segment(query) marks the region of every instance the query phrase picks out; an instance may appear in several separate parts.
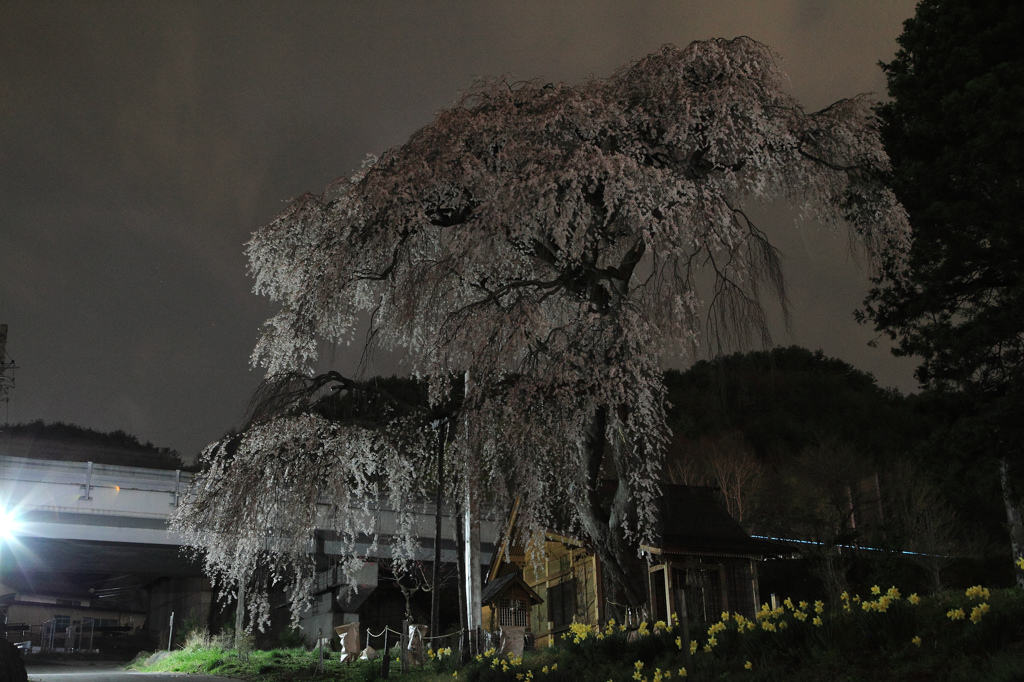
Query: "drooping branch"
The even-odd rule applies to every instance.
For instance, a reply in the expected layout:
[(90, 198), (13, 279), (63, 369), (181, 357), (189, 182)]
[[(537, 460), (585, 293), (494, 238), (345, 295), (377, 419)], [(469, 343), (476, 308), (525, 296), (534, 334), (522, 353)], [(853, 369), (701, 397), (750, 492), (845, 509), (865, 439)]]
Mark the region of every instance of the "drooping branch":
[[(519, 517), (538, 548), (545, 527), (569, 526), (600, 550), (619, 583), (626, 581), (640, 541), (651, 536), (660, 464), (667, 433), (661, 365), (664, 354), (693, 352), (710, 335), (716, 344), (768, 338), (763, 295), (786, 303), (779, 254), (745, 212), (749, 202), (786, 200), (833, 227), (848, 219), (870, 262), (896, 263), (909, 238), (902, 210), (879, 180), (887, 163), (865, 101), (851, 100), (809, 116), (791, 96), (771, 51), (748, 37), (665, 47), (608, 77), (573, 85), (483, 80), (403, 144), (386, 152), (355, 177), (337, 182), (321, 197), (305, 196), (253, 237), (247, 249), (258, 292), (281, 304), (281, 312), (269, 320), (252, 358), (269, 372), (246, 431), (229, 447), (211, 450), (206, 484), (226, 499), (207, 498), (190, 526), (197, 534), (207, 516), (212, 527), (245, 535), (238, 552), (225, 537), (209, 541), (215, 560), (231, 566), (250, 561), (260, 538), (244, 527), (286, 529), (297, 536), (316, 523), (354, 533), (359, 523), (339, 510), (360, 495), (386, 497), (421, 492), (436, 438), (427, 436), (435, 411), (457, 403), (461, 418), (444, 457), (450, 471), (474, 471), (499, 507), (519, 498)], [(410, 405), (358, 381), (328, 374), (312, 376), (320, 343), (348, 342), (368, 315), (364, 360), (378, 348), (403, 352), (426, 387)], [(267, 508), (244, 509), (242, 500), (265, 493), (272, 480), (285, 492)], [(456, 379), (470, 370), (474, 378), (474, 393), (463, 400)], [(613, 494), (599, 494), (601, 476), (617, 478)], [(326, 513), (315, 510), (320, 495), (340, 501)], [(272, 462), (303, 478), (284, 482)]]

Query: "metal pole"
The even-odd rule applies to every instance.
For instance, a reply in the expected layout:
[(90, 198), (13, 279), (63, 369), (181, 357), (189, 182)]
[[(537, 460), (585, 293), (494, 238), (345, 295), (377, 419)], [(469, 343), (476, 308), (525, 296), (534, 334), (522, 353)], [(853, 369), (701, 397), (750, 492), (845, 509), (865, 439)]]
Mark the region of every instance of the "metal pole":
[(89, 461), (87, 465), (86, 481), (83, 487), (85, 492), (86, 493), (78, 498), (81, 500), (92, 500), (91, 495), (91, 479), (93, 471), (93, 462)]
[[(440, 633), (440, 585), (442, 526), (443, 480), (443, 467), (444, 451), (447, 439), (449, 426), (446, 422), (439, 426), (437, 450), (437, 489), (435, 499), (435, 508), (434, 559), (431, 586), (432, 595), (431, 610), (430, 633), (433, 637)], [(407, 671), (403, 665), (403, 673)]]
[(170, 623), (169, 621), (170, 628), (167, 651), (171, 651), (173, 635), (174, 619), (174, 611), (172, 611), (170, 617)]

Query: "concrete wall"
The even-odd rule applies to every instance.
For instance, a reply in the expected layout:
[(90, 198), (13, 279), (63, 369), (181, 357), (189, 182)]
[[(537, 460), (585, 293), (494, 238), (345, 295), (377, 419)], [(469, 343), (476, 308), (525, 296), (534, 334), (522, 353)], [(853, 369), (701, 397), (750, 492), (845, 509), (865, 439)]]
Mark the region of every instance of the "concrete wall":
[(145, 625), (146, 629), (156, 637), (160, 648), (166, 648), (171, 625), (171, 616), (173, 612), (175, 641), (182, 641), (190, 628), (208, 629), (210, 625), (211, 608), (213, 601), (213, 593), (209, 580), (205, 577), (175, 577), (159, 579), (152, 584), (149, 591), (150, 602)]

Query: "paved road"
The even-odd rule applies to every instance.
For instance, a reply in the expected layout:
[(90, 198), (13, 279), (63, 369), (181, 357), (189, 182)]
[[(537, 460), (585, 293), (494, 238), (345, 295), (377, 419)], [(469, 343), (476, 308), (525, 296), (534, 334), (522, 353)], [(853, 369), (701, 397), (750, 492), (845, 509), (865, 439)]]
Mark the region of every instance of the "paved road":
[(30, 682), (165, 682), (173, 680), (180, 682), (232, 682), (231, 678), (206, 675), (189, 675), (182, 673), (143, 673), (121, 670), (122, 663), (112, 662), (70, 662), (66, 664), (55, 664), (51, 663), (27, 666), (28, 678)]

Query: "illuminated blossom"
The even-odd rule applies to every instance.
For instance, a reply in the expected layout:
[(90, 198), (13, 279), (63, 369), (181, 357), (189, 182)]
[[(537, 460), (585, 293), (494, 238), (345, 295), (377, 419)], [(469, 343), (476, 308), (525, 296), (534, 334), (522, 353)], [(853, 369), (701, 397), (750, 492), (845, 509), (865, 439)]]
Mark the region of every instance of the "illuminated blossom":
[[(830, 228), (846, 224), (872, 270), (902, 268), (911, 239), (905, 213), (883, 181), (889, 166), (868, 99), (850, 98), (810, 114), (791, 96), (774, 54), (762, 44), (743, 37), (665, 47), (606, 78), (573, 85), (483, 80), (401, 145), (372, 160), (354, 177), (337, 180), (321, 195), (305, 194), (255, 234), (245, 248), (256, 291), (278, 306), (252, 351), (253, 365), (267, 369), (267, 386), (280, 390), (244, 431), (206, 449), (187, 502), (176, 510), (171, 527), (202, 554), (207, 573), (228, 590), (249, 579), (257, 623), (270, 619), (266, 586), (282, 582), (295, 617), (308, 603), (315, 567), (307, 549), (317, 529), (337, 538), (342, 572), (355, 585), (362, 541), (377, 545), (385, 507), (397, 518), (388, 535), (398, 568), (417, 555), (413, 510), (430, 489), (437, 438), (430, 415), (389, 414), (378, 424), (313, 409), (322, 397), (355, 389), (345, 377), (311, 376), (324, 348), (353, 341), (358, 324), (368, 324), (366, 357), (379, 350), (399, 352), (426, 386), (431, 408), (458, 402), (459, 415), (444, 449), (449, 500), (485, 487), (498, 508), (517, 500), (520, 538), (534, 559), (543, 551), (543, 533), (562, 512), (600, 555), (607, 579), (638, 605), (646, 596), (622, 567), (641, 542), (652, 542), (663, 455), (668, 437), (662, 369), (666, 357), (692, 358), (698, 348), (752, 337), (768, 341), (764, 295), (785, 301), (778, 254), (747, 212), (754, 205), (781, 199)], [(610, 515), (590, 502), (604, 468), (621, 487)], [(454, 386), (468, 375), (468, 391)]]

